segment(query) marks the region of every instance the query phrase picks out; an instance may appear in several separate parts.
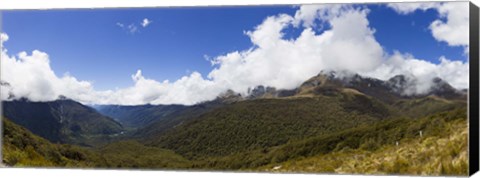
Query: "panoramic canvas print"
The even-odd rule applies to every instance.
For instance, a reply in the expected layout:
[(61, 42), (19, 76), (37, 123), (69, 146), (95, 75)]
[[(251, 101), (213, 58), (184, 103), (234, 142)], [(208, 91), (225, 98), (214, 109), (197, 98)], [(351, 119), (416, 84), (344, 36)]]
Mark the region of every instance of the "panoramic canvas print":
[(468, 136), (467, 95), (469, 88), (469, 2), (419, 2), (409, 3), (335, 4), (178, 7), (23, 10), (5, 10), (1, 12), (1, 43), (2, 165), (10, 167), (177, 170), (338, 174), (462, 175), (468, 175)]

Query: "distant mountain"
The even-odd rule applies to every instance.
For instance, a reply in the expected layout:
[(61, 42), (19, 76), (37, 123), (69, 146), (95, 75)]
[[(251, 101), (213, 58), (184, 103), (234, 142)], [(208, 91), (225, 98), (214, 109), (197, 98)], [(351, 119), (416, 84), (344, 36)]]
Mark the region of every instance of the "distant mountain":
[(426, 93), (418, 94), (414, 93), (406, 94), (415, 87), (418, 81), (414, 78), (403, 75), (397, 75), (385, 81), (377, 79), (366, 77), (356, 74), (339, 74), (336, 72), (322, 72), (303, 83), (300, 87), (296, 89), (297, 93), (294, 96), (305, 96), (328, 95), (332, 95), (340, 91), (347, 92), (360, 93), (381, 101), (409, 117), (420, 117), (441, 111), (449, 110), (466, 104), (466, 100), (467, 96), (465, 91), (458, 90), (454, 88), (446, 82), (438, 78), (434, 78), (430, 87)]
[(447, 99), (462, 100), (466, 100), (466, 92), (462, 90), (457, 90), (445, 81), (437, 77), (437, 78), (432, 79), (430, 88), (428, 88), (426, 93), (416, 93), (415, 90), (418, 83), (417, 79), (411, 76), (399, 75), (393, 77), (385, 81), (373, 78), (362, 76), (358, 74), (337, 72), (333, 71), (322, 71), (317, 75), (309, 79), (296, 88), (291, 90), (278, 90), (272, 87), (258, 86), (250, 90), (245, 98), (246, 99), (269, 98), (276, 98), (298, 96), (312, 96), (320, 94), (329, 94), (340, 88), (349, 90), (351, 89), (365, 94), (371, 96), (388, 103), (392, 103), (399, 99), (422, 98), (428, 96), (433, 95)]
[(72, 100), (64, 98), (49, 102), (33, 102), (26, 99), (23, 99), (11, 101), (6, 101), (2, 103), (3, 111), (3, 115), (8, 118), (13, 122), (26, 128), (32, 132), (55, 143), (69, 143), (90, 145), (86, 143), (98, 137), (121, 133), (123, 129), (122, 125), (114, 120), (99, 113), (94, 109)]
[(467, 91), (465, 89), (461, 90), (458, 90), (453, 87), (448, 83), (440, 78), (437, 77), (433, 79), (434, 86), (433, 84), (432, 86), (429, 93), (427, 94), (430, 94), (444, 98), (449, 99), (454, 99), (467, 100), (467, 95), (465, 91)]
[(98, 112), (102, 114), (110, 117), (114, 119), (122, 124), (127, 127), (131, 127), (135, 128), (147, 126), (153, 122), (160, 120), (163, 118), (167, 117), (171, 114), (188, 107), (183, 105), (151, 105), (146, 105), (127, 106), (115, 105), (99, 105), (94, 107)]

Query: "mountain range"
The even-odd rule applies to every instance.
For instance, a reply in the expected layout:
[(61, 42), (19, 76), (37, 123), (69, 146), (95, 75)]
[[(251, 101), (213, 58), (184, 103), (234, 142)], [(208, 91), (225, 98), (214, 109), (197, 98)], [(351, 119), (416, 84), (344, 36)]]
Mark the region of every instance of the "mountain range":
[[(64, 98), (49, 102), (33, 102), (26, 99), (3, 102), (3, 116), (13, 123), (44, 139), (48, 142), (79, 146), (77, 154), (87, 154), (99, 159), (76, 160), (79, 166), (94, 164), (107, 167), (145, 167), (145, 160), (151, 160), (154, 168), (182, 168), (228, 170), (255, 169), (292, 160), (331, 154), (346, 149), (374, 151), (402, 140), (421, 139), (414, 135), (423, 129), (427, 129), (426, 135), (436, 139), (442, 133), (438, 130), (467, 117), (461, 114), (466, 109), (467, 90), (457, 90), (440, 78), (434, 78), (429, 89), (422, 93), (412, 93), (418, 81), (414, 78), (402, 75), (398, 75), (384, 81), (355, 74), (346, 75), (342, 72), (323, 71), (293, 89), (287, 90), (266, 86), (256, 86), (243, 95), (231, 90), (226, 91), (213, 100), (191, 105), (142, 105), (132, 106), (110, 105), (99, 105), (87, 106), (75, 101)], [(143, 157), (142, 160), (132, 155), (137, 150), (148, 150), (146, 154), (165, 154), (167, 159), (174, 160), (175, 165), (166, 164)], [(133, 145), (126, 150), (126, 145)]]

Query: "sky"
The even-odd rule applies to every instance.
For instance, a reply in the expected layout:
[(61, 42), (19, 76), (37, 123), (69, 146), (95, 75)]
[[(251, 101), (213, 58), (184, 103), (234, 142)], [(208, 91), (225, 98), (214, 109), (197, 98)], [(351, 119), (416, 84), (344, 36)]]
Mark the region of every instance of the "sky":
[(10, 84), (2, 87), (1, 97), (4, 101), (24, 97), (37, 101), (53, 100), (63, 95), (87, 104), (120, 104), (124, 105), (151, 104), (193, 104), (212, 99), (228, 89), (244, 94), (252, 87), (259, 85), (272, 86), (281, 89), (291, 89), (323, 70), (345, 70), (384, 80), (399, 74), (409, 75), (416, 79), (416, 85), (407, 94), (427, 92), (433, 77), (441, 77), (458, 89), (468, 88), (468, 2), (451, 2), (447, 3), (346, 4), (283, 6), (192, 7), (186, 8), (89, 9), (77, 10), (18, 10), (2, 11), (2, 33), (1, 80)]
[[(192, 8), (165, 8), (70, 10), (32, 11), (9, 11), (3, 12), (3, 30), (12, 39), (5, 45), (12, 54), (16, 54), (22, 51), (31, 51), (36, 49), (47, 52), (52, 60), (51, 66), (56, 73), (61, 74), (67, 72), (83, 80), (94, 81), (96, 88), (102, 90), (129, 86), (134, 82), (128, 78), (139, 69), (147, 76), (160, 81), (167, 80), (176, 80), (192, 71), (198, 71), (205, 75), (212, 69), (209, 61), (205, 60), (205, 56), (217, 56), (231, 51), (245, 49), (251, 46), (250, 40), (243, 34), (243, 30), (249, 30), (256, 25), (261, 23), (265, 17), (283, 12), (294, 13), (295, 9), (291, 7), (254, 7)], [(139, 31), (131, 32), (126, 26), (123, 30), (117, 23), (128, 25), (134, 24)], [(152, 22), (145, 28), (140, 25), (144, 18)]]

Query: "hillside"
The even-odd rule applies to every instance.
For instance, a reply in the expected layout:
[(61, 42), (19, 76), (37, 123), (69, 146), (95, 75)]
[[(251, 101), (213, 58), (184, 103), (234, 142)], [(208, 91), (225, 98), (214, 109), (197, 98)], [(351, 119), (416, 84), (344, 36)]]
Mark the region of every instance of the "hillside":
[(90, 148), (85, 148), (64, 144), (54, 144), (44, 139), (33, 134), (26, 129), (13, 123), (7, 119), (3, 117), (2, 122), (3, 129), (2, 162), (8, 166), (21, 167), (61, 167), (84, 168), (158, 168), (180, 169), (188, 167), (191, 165), (187, 160), (171, 151), (153, 147), (146, 147), (134, 141), (122, 141), (106, 145), (106, 146), (94, 149)]
[(339, 131), (358, 126), (372, 124), (396, 115), (395, 111), (375, 99), (360, 94), (344, 93), (338, 93), (338, 95), (330, 96), (304, 97), (292, 99), (260, 99), (237, 102), (205, 113), (163, 133), (152, 134), (146, 143), (174, 150), (179, 153), (189, 158), (194, 158), (208, 156), (225, 156), (239, 151), (252, 150), (280, 145), (291, 141), (304, 139), (308, 137)]
[(421, 98), (403, 99), (398, 100), (392, 104), (392, 107), (396, 108), (402, 112), (406, 116), (413, 118), (421, 117), (440, 112), (454, 109), (463, 107), (467, 105), (467, 100), (449, 100), (433, 95), (425, 97)]
[[(280, 172), (316, 172), (350, 174), (398, 174), (421, 175), (460, 175), (465, 176), (468, 172), (468, 134), (466, 114), (464, 109), (435, 115), (417, 120), (410, 121), (406, 130), (394, 127), (406, 135), (394, 139), (390, 137), (390, 133), (380, 134), (364, 140), (364, 142), (352, 147), (338, 147), (330, 152), (316, 153), (318, 155), (299, 157), (280, 163), (276, 163), (261, 167), (257, 170)], [(383, 143), (379, 142), (379, 136), (386, 137), (387, 142)]]
[(417, 119), (399, 119), (385, 120), (369, 126), (362, 126), (341, 131), (291, 142), (270, 148), (239, 152), (228, 156), (204, 158), (205, 162), (195, 164), (195, 168), (213, 170), (226, 170), (290, 172), (344, 173), (393, 174), (466, 175), (468, 170), (466, 126), (466, 108), (461, 108), (454, 110), (440, 113)]
[(2, 148), (2, 162), (8, 166), (25, 167), (55, 167), (59, 166), (72, 167), (93, 167), (94, 163), (87, 163), (84, 159), (87, 154), (90, 159), (94, 159), (92, 154), (86, 150), (76, 147), (53, 144), (47, 140), (38, 136), (37, 136), (26, 129), (16, 124), (5, 118), (2, 118), (3, 141)]
[(2, 103), (3, 109), (3, 116), (7, 117), (13, 122), (26, 128), (35, 134), (47, 139), (54, 143), (70, 143), (82, 145), (93, 145), (96, 139), (108, 139), (108, 137), (115, 134), (119, 134), (124, 130), (121, 124), (108, 117), (102, 115), (95, 110), (72, 100), (64, 99), (48, 102), (33, 102), (23, 99), (22, 100), (8, 101)]
[(132, 135), (136, 139), (145, 141), (146, 140), (155, 139), (155, 137), (162, 134), (183, 124), (189, 122), (189, 121), (198, 117), (215, 109), (221, 108), (226, 106), (232, 101), (228, 100), (224, 100), (218, 97), (216, 100), (209, 101), (185, 107), (185, 108), (178, 110), (157, 121), (150, 124), (142, 128), (140, 128)]

